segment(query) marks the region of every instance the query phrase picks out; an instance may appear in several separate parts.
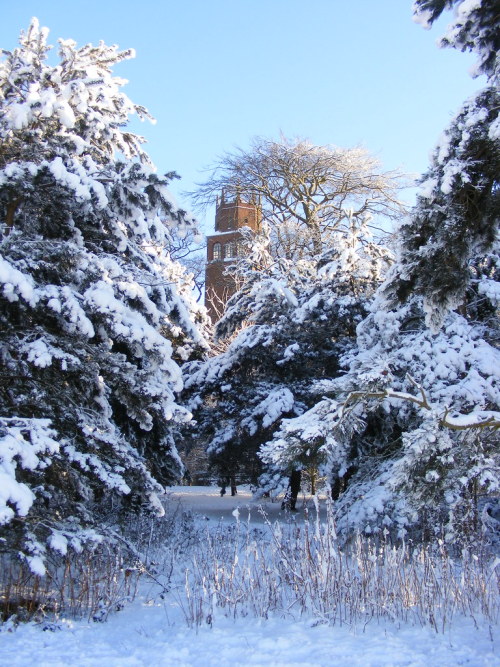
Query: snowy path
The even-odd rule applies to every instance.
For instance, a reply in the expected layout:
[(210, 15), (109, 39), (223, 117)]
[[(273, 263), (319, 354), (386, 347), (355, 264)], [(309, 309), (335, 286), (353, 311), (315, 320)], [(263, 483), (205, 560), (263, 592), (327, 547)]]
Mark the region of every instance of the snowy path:
[(248, 487), (239, 487), (237, 495), (233, 497), (228, 493), (221, 498), (220, 493), (220, 488), (216, 487), (190, 486), (192, 487), (171, 487), (170, 492), (172, 499), (180, 502), (185, 509), (190, 510), (211, 521), (222, 521), (227, 524), (235, 521), (233, 513), (237, 508), (241, 522), (248, 522), (253, 526), (262, 526), (267, 519), (273, 524), (276, 520), (287, 521), (301, 521), (304, 517), (304, 510), (307, 509), (314, 514), (314, 505), (310, 498), (299, 494), (296, 513), (281, 511), (281, 500), (273, 502), (265, 498), (255, 502)]
[[(334, 627), (322, 625), (312, 626), (311, 621), (294, 618), (284, 619), (273, 617), (266, 621), (248, 618), (234, 620), (216, 616), (213, 627), (204, 626), (197, 631), (186, 627), (182, 611), (173, 595), (164, 601), (151, 599), (151, 592), (145, 588), (142, 596), (104, 623), (89, 623), (82, 621), (66, 621), (61, 624), (62, 629), (51, 632), (33, 624), (21, 626), (11, 632), (0, 632), (0, 667), (11, 667), (35, 664), (40, 667), (76, 666), (137, 667), (143, 666), (166, 667), (242, 667), (246, 666), (291, 667), (379, 666), (446, 667), (465, 665), (472, 667), (500, 667), (500, 639), (497, 628), (476, 630), (470, 620), (464, 620), (449, 633), (437, 634), (429, 628), (403, 626), (399, 628), (389, 623), (371, 623), (364, 628)], [(260, 525), (264, 522), (248, 491), (240, 490), (237, 498), (221, 497), (216, 488), (196, 487), (178, 487), (172, 489), (172, 499), (212, 521), (235, 522), (233, 511), (238, 507), (241, 520)], [(267, 502), (264, 507), (271, 521), (280, 517), (280, 504)], [(299, 511), (292, 520), (300, 521), (303, 512)]]

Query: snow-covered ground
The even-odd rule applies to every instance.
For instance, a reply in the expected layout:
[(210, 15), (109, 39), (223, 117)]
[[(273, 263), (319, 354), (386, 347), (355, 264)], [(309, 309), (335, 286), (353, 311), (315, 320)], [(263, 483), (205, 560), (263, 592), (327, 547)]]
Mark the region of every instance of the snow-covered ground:
[[(203, 626), (197, 630), (188, 628), (181, 609), (174, 595), (162, 600), (155, 596), (152, 588), (145, 586), (137, 600), (103, 623), (88, 623), (84, 621), (62, 621), (56, 630), (44, 630), (37, 624), (27, 624), (0, 632), (0, 666), (34, 665), (56, 667), (62, 665), (119, 667), (148, 665), (218, 667), (252, 665), (263, 665), (276, 667), (353, 665), (372, 666), (406, 665), (432, 667), (461, 665), (478, 666), (500, 665), (500, 639), (498, 628), (482, 627), (476, 629), (471, 619), (461, 620), (444, 634), (438, 634), (430, 628), (371, 622), (365, 627), (333, 626), (315, 624), (308, 619), (271, 617), (267, 620), (248, 618), (228, 619), (222, 615), (216, 616), (211, 627)], [(172, 489), (172, 500), (181, 502), (183, 507), (199, 512), (202, 522), (235, 522), (234, 510), (239, 509), (239, 519), (262, 524), (262, 515), (246, 490), (240, 490), (237, 497), (221, 496), (216, 488), (191, 487)], [(266, 509), (272, 521), (280, 516), (280, 503), (266, 502)], [(300, 510), (292, 520), (301, 521)]]
[(273, 523), (277, 520), (288, 521), (301, 521), (304, 517), (304, 510), (308, 508), (311, 512), (315, 509), (311, 498), (302, 494), (298, 497), (296, 514), (282, 511), (281, 506), (282, 496), (275, 501), (265, 498), (255, 501), (248, 486), (238, 487), (236, 496), (232, 497), (229, 488), (224, 496), (220, 497), (220, 487), (186, 486), (188, 487), (171, 487), (170, 493), (174, 501), (179, 500), (185, 508), (198, 513), (206, 520), (228, 523), (235, 520), (233, 513), (237, 508), (240, 520), (256, 527), (264, 525), (267, 520)]
[(278, 666), (318, 666), (353, 665), (372, 666), (405, 665), (430, 667), (464, 665), (475, 666), (500, 665), (500, 644), (489, 640), (488, 633), (475, 630), (470, 623), (464, 623), (450, 634), (440, 635), (428, 629), (369, 625), (365, 630), (352, 631), (347, 627), (311, 626), (310, 623), (293, 620), (271, 619), (264, 621), (241, 619), (235, 622), (223, 617), (216, 619), (213, 628), (206, 627), (196, 631), (187, 628), (177, 610), (141, 599), (103, 623), (68, 622), (60, 632), (43, 631), (32, 625), (20, 627), (14, 632), (0, 634), (0, 663), (6, 667), (16, 665), (37, 665), (41, 667), (56, 667), (61, 665), (121, 667), (146, 665), (218, 667), (247, 665)]

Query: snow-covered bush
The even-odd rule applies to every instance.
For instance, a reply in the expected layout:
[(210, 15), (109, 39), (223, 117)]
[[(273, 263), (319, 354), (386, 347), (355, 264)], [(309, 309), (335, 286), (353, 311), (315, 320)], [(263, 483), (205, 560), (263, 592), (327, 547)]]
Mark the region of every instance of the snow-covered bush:
[(47, 545), (59, 544), (128, 504), (160, 508), (155, 494), (183, 468), (173, 442), (171, 423), (188, 419), (190, 414), (178, 404), (176, 395), (182, 387), (180, 364), (205, 348), (202, 332), (204, 317), (192, 298), (190, 281), (183, 268), (169, 258), (170, 229), (195, 229), (195, 220), (174, 205), (167, 189), (168, 179), (158, 176), (141, 146), (143, 140), (125, 129), (130, 113), (148, 119), (147, 110), (132, 103), (120, 90), (124, 81), (111, 75), (111, 66), (133, 55), (102, 44), (77, 48), (72, 40), (60, 40), (58, 65), (47, 64), (47, 33), (34, 19), (14, 52), (4, 52), (0, 65), (0, 300), (2, 388), (0, 392), (0, 463), (3, 477), (2, 545), (42, 558)]

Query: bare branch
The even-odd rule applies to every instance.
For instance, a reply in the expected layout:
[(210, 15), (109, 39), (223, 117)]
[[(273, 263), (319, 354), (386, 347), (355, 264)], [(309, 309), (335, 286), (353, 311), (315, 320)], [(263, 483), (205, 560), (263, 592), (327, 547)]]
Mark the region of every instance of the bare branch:
[(331, 232), (341, 231), (353, 217), (361, 222), (368, 215), (395, 219), (406, 211), (396, 194), (405, 185), (401, 174), (394, 171), (382, 173), (377, 159), (361, 148), (344, 149), (331, 146), (316, 146), (305, 140), (291, 140), (281, 137), (279, 142), (255, 137), (249, 150), (237, 149), (232, 153), (223, 154), (216, 162), (207, 180), (194, 192), (189, 193), (196, 209), (203, 210), (214, 202), (223, 190), (229, 197), (238, 194), (250, 200), (254, 199), (260, 203), (263, 220), (269, 223), (272, 233), (272, 248), (275, 253), (279, 247), (279, 228), (284, 220), (293, 221), (294, 226), (308, 232), (306, 245), (304, 235), (298, 236), (295, 243), (287, 248), (287, 259), (294, 259), (304, 253), (304, 247), (311, 246), (313, 255), (319, 255), (332, 241)]

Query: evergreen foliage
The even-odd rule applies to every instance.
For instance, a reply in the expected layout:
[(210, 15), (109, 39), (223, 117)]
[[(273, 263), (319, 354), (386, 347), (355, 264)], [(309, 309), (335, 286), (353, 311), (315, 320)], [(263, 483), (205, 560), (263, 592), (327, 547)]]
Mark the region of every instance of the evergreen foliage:
[(494, 0), (414, 0), (414, 20), (428, 29), (437, 20), (446, 9), (455, 8), (455, 16), (445, 35), (441, 40), (441, 46), (455, 48), (463, 51), (467, 50), (475, 53), (478, 58), (474, 75), (484, 74), (491, 80), (498, 80), (499, 68), (500, 37), (498, 27), (500, 12), (500, 1)]
[(346, 539), (355, 531), (403, 536), (409, 532), (426, 540), (442, 534), (450, 543), (475, 537), (484, 530), (494, 542), (500, 538), (498, 499), (500, 488), (500, 461), (497, 436), (500, 423), (498, 328), (498, 132), (497, 67), (490, 47), (498, 35), (490, 30), (492, 2), (416, 2), (417, 18), (431, 23), (447, 5), (457, 4), (456, 19), (443, 43), (479, 50), (480, 68), (494, 83), (465, 103), (449, 127), (435, 152), (430, 170), (423, 179), (421, 193), (411, 217), (400, 227), (398, 254), (385, 282), (373, 300), (368, 317), (357, 327), (357, 345), (350, 348), (343, 359), (347, 373), (331, 382), (321, 400), (301, 416), (283, 421), (273, 440), (261, 448), (261, 456), (268, 470), (265, 482), (271, 490), (286, 476), (290, 460), (300, 460), (314, 452), (332, 486), (339, 531)]
[(500, 2), (465, 2), (434, 0), (420, 0), (415, 3), (416, 17), (428, 27), (446, 7), (456, 6), (455, 20), (442, 41), (442, 45), (475, 51), (479, 58), (476, 73), (487, 75), (489, 85), (466, 101), (446, 130), (434, 152), (429, 171), (423, 176), (416, 209), (410, 222), (400, 229), (401, 260), (384, 289), (390, 304), (404, 301), (415, 293), (423, 295), (428, 325), (436, 330), (440, 327), (447, 312), (467, 303), (467, 293), (475, 276), (471, 266), (479, 257), (495, 251), (500, 205), (499, 175), (500, 171), (500, 99), (498, 89), (500, 79), (498, 18), (500, 14)]
[(122, 509), (141, 505), (161, 511), (156, 495), (165, 483), (178, 477), (182, 468), (172, 437), (172, 422), (188, 420), (190, 414), (176, 402), (182, 387), (180, 364), (206, 348), (202, 332), (205, 318), (192, 299), (190, 282), (181, 266), (168, 257), (172, 231), (194, 229), (194, 219), (173, 205), (166, 186), (174, 174), (158, 177), (142, 147), (143, 139), (125, 129), (130, 114), (148, 119), (147, 110), (132, 103), (120, 90), (124, 81), (111, 75), (111, 67), (134, 54), (103, 45), (78, 47), (70, 40), (60, 40), (58, 65), (48, 65), (47, 33), (34, 19), (14, 52), (4, 52), (0, 67), (0, 214), (3, 225), (0, 243), (1, 362), (0, 419), (0, 515), (3, 548), (23, 553), (37, 573), (43, 572), (43, 556), (48, 546), (64, 553), (69, 546), (78, 549), (83, 539), (102, 540), (102, 524)]
[[(315, 402), (325, 383), (340, 373), (339, 359), (355, 344), (356, 326), (366, 317), (370, 297), (380, 282), (381, 273), (391, 260), (388, 250), (371, 240), (367, 217), (363, 220), (351, 218), (348, 234), (338, 236), (336, 245), (316, 260), (289, 261), (284, 259), (276, 261), (271, 253), (269, 230), (248, 238), (249, 251), (234, 268), (243, 283), (242, 289), (229, 301), (225, 314), (216, 327), (217, 339), (226, 341), (226, 349), (210, 360), (186, 364), (186, 399), (196, 418), (195, 439), (208, 444), (210, 460), (221, 477), (237, 475), (240, 480), (256, 482), (261, 469), (257, 451), (275, 432), (282, 418), (301, 414)], [(294, 470), (306, 469), (293, 457), (284, 471), (284, 486)], [(314, 474), (319, 461), (312, 460), (308, 469)]]
[(500, 423), (500, 397), (499, 352), (485, 340), (484, 327), (472, 326), (459, 314), (449, 314), (440, 333), (435, 336), (426, 326), (419, 298), (396, 310), (387, 311), (379, 294), (373, 301), (370, 314), (358, 328), (357, 347), (353, 346), (343, 360), (349, 372), (323, 387), (323, 396), (312, 408), (297, 418), (283, 421), (274, 438), (260, 450), (268, 472), (264, 482), (269, 489), (278, 488), (286, 477), (290, 459), (301, 460), (313, 454), (319, 460), (322, 474), (329, 479), (335, 500), (339, 533), (345, 538), (357, 530), (368, 534), (385, 530), (401, 538), (411, 529), (412, 535), (428, 538), (444, 533), (448, 540), (454, 541), (479, 531), (483, 521), (490, 522), (488, 510), (495, 509), (495, 498), (500, 488), (500, 463), (496, 433)]

